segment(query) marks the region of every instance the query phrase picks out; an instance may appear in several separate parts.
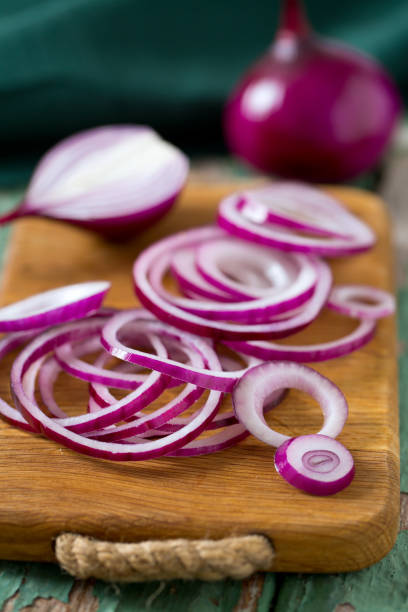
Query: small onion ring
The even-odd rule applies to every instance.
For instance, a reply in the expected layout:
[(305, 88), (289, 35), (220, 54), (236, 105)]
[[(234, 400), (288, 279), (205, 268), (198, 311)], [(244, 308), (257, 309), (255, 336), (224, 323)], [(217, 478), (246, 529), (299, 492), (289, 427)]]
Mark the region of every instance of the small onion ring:
[(295, 388), (310, 394), (321, 406), (324, 417), (324, 424), (319, 434), (335, 438), (342, 431), (348, 415), (348, 407), (344, 395), (336, 385), (328, 379), (309, 367), (294, 363), (281, 361), (262, 364), (250, 369), (238, 382), (233, 391), (232, 397), (235, 413), (238, 420), (256, 437), (267, 444), (278, 447), (291, 438), (273, 430), (267, 424), (263, 415), (263, 408), (265, 400), (270, 393), (285, 388)]
[(289, 439), (276, 450), (275, 457), (275, 467), (279, 474), (293, 486), (313, 495), (328, 495), (335, 494), (349, 485), (354, 476), (354, 462), (351, 453), (339, 442), (328, 436), (315, 434), (301, 436)]
[[(333, 310), (351, 317), (374, 320), (391, 315), (395, 312), (395, 297), (388, 292), (374, 287), (363, 285), (336, 285), (332, 290), (328, 299), (327, 306)], [(370, 301), (374, 303), (366, 303)]]

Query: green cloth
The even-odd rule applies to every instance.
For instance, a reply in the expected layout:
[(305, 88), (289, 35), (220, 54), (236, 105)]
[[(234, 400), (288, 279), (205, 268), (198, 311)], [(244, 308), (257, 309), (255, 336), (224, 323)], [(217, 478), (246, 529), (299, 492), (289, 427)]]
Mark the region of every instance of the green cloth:
[[(0, 94), (1, 104), (0, 139), (3, 145), (0, 155), (0, 184), (13, 184), (24, 177), (38, 155), (57, 140), (75, 131), (94, 125), (118, 122), (146, 123), (156, 128), (161, 134), (188, 151), (214, 152), (222, 150), (221, 111), (226, 96), (242, 72), (270, 43), (276, 26), (279, 3), (275, 0), (218, 0), (170, 2), (166, 0), (0, 0)], [(342, 39), (378, 57), (394, 76), (404, 95), (408, 100), (408, 71), (405, 64), (408, 51), (408, 0), (343, 0), (339, 2), (309, 0), (307, 6), (310, 19), (317, 32)]]

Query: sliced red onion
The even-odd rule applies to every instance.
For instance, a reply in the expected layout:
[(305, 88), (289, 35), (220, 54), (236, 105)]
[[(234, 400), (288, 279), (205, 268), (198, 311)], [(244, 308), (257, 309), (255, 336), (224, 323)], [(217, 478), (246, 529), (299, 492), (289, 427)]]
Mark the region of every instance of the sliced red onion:
[(395, 312), (395, 297), (391, 294), (383, 290), (369, 286), (363, 285), (336, 285), (332, 290), (328, 299), (327, 306), (333, 310), (345, 315), (356, 318), (374, 320), (391, 315)]
[[(151, 286), (157, 294), (173, 305), (193, 314), (204, 317), (209, 320), (218, 320), (223, 321), (228, 320), (251, 324), (268, 321), (271, 317), (296, 308), (301, 305), (311, 297), (316, 281), (316, 260), (300, 255), (297, 262), (298, 266), (293, 282), (288, 283), (279, 290), (273, 289), (264, 293), (264, 297), (242, 302), (231, 302), (227, 304), (214, 302), (193, 300), (185, 297), (179, 297), (172, 294), (164, 288), (163, 281), (165, 274), (169, 267), (171, 254), (164, 254), (153, 262), (150, 269), (150, 278)], [(244, 243), (240, 249), (249, 260), (249, 254)], [(210, 250), (214, 253), (217, 249), (217, 243), (215, 240)], [(273, 265), (274, 259), (271, 255), (268, 264)], [(221, 248), (226, 247), (227, 239), (221, 244)], [(230, 256), (234, 259), (234, 248)]]
[(244, 354), (253, 356), (265, 361), (276, 360), (285, 360), (297, 362), (318, 362), (340, 357), (348, 354), (360, 348), (369, 342), (373, 337), (376, 327), (375, 321), (362, 320), (356, 329), (340, 339), (328, 342), (301, 346), (295, 345), (280, 345), (271, 341), (224, 342), (231, 348)]
[(40, 351), (38, 346), (34, 346), (29, 350), (24, 350), (17, 358), (13, 366), (11, 375), (12, 389), (16, 403), (20, 410), (27, 414), (31, 422), (49, 438), (74, 450), (95, 457), (119, 461), (145, 460), (171, 452), (186, 444), (199, 435), (216, 414), (220, 396), (219, 392), (211, 391), (204, 406), (198, 414), (196, 419), (178, 431), (157, 440), (140, 442), (129, 444), (97, 441), (80, 435), (69, 430), (55, 419), (51, 419), (43, 413), (27, 389), (27, 383), (26, 379), (30, 372), (29, 364), (35, 364), (34, 358)]
[(331, 272), (328, 266), (321, 261), (315, 260), (317, 283), (313, 296), (304, 306), (300, 313), (288, 320), (249, 325), (212, 321), (194, 314), (188, 313), (184, 310), (172, 304), (157, 293), (150, 280), (150, 268), (168, 254), (179, 248), (196, 246), (204, 241), (217, 237), (212, 226), (188, 231), (161, 240), (145, 250), (135, 262), (133, 271), (135, 291), (143, 305), (160, 319), (178, 328), (203, 336), (209, 336), (214, 338), (231, 340), (264, 339), (289, 335), (309, 324), (318, 314), (326, 301), (331, 285)]
[(0, 308), (0, 331), (5, 332), (37, 329), (82, 318), (95, 311), (100, 307), (104, 297), (111, 285), (105, 281), (95, 281), (76, 284), (53, 289), (27, 298), (4, 307)]
[(342, 444), (330, 437), (323, 435), (306, 435), (289, 439), (278, 448), (275, 454), (275, 465), (277, 472), (290, 484), (310, 494), (323, 496), (335, 494), (349, 485), (354, 476), (354, 463), (352, 455)]
[[(111, 318), (103, 330), (101, 340), (103, 346), (112, 355), (120, 359), (162, 372), (177, 379), (195, 384), (203, 388), (224, 391), (232, 390), (236, 382), (247, 369), (230, 372), (223, 372), (218, 357), (209, 343), (205, 340), (188, 333), (180, 331), (167, 325), (155, 321), (143, 322), (143, 326), (161, 337), (179, 342), (182, 348), (191, 348), (201, 353), (205, 360), (208, 369), (196, 367), (167, 358), (145, 352), (125, 345), (119, 338), (120, 330), (131, 321), (134, 325), (143, 315), (143, 311), (137, 310), (124, 311)], [(254, 363), (248, 360), (248, 364)]]
[(221, 302), (231, 302), (233, 298), (229, 294), (217, 289), (205, 280), (197, 270), (195, 263), (196, 250), (193, 248), (181, 248), (172, 255), (170, 263), (171, 272), (176, 279), (183, 292), (187, 295), (191, 293), (204, 298)]
[(312, 237), (297, 233), (290, 229), (276, 224), (268, 223), (258, 223), (248, 219), (243, 213), (240, 206), (242, 199), (241, 194), (232, 194), (224, 199), (220, 204), (218, 212), (218, 223), (224, 230), (237, 237), (255, 243), (280, 249), (284, 251), (294, 251), (306, 253), (314, 253), (320, 255), (332, 257), (343, 256), (361, 252), (371, 248), (376, 240), (373, 232), (367, 225), (353, 216), (353, 234), (346, 238), (319, 236)]
[(241, 424), (229, 425), (225, 430), (204, 438), (194, 440), (175, 451), (168, 453), (168, 456), (191, 457), (214, 453), (231, 447), (248, 437), (249, 433)]
[(56, 401), (54, 397), (53, 390), (54, 385), (62, 368), (62, 367), (53, 355), (43, 363), (38, 372), (38, 388), (43, 402), (52, 416), (59, 418), (67, 418), (68, 416), (61, 408)]
[(265, 401), (271, 393), (280, 389), (295, 388), (309, 394), (320, 404), (324, 418), (323, 428), (317, 433), (335, 438), (342, 430), (347, 418), (348, 410), (346, 399), (338, 387), (328, 379), (309, 367), (294, 363), (281, 361), (266, 363), (257, 366), (250, 369), (243, 375), (234, 388), (232, 396), (235, 413), (238, 420), (256, 437), (267, 444), (278, 447), (291, 438), (270, 428), (264, 418), (263, 413)]
[(55, 348), (55, 353), (56, 359), (64, 370), (73, 376), (82, 380), (113, 386), (122, 389), (136, 389), (142, 385), (147, 379), (147, 375), (138, 373), (128, 373), (116, 370), (109, 370), (94, 364), (90, 364), (85, 361), (80, 359), (81, 355), (101, 350), (100, 337), (92, 338), (92, 343), (82, 344), (79, 346), (75, 347), (69, 342)]
[(223, 237), (205, 242), (196, 249), (196, 265), (198, 270), (205, 279), (216, 288), (229, 293), (234, 297), (244, 300), (269, 297), (289, 287), (298, 280), (303, 268), (311, 267), (312, 263), (310, 259), (304, 255), (289, 254), (229, 237)]
[[(120, 425), (115, 428), (113, 432), (104, 430), (92, 432), (88, 434), (94, 438), (101, 440), (112, 441), (120, 440), (155, 429), (166, 423), (192, 406), (204, 393), (204, 389), (189, 383), (177, 396), (162, 406), (148, 414), (145, 414), (132, 419), (124, 425)], [(183, 347), (183, 353), (188, 357), (188, 363), (195, 367), (204, 367), (205, 363), (201, 354), (196, 350), (194, 351), (187, 347)]]
[[(85, 414), (59, 419), (58, 423), (77, 432), (83, 432), (97, 429), (101, 429), (118, 421), (125, 419), (144, 407), (158, 397), (162, 391), (167, 386), (168, 378), (157, 372), (152, 372), (143, 384), (124, 398), (113, 405), (101, 410), (97, 413)], [(74, 323), (67, 324), (62, 328), (53, 329), (40, 335), (24, 348), (13, 365), (11, 375), (14, 384), (22, 386), (22, 380), (18, 381), (18, 376), (22, 377), (31, 364), (45, 355), (51, 350), (71, 340), (71, 342), (88, 338), (94, 334), (99, 332), (101, 324), (100, 320), (90, 319)], [(162, 357), (168, 356), (164, 346), (156, 336), (151, 335), (149, 339), (154, 350)], [(19, 359), (23, 360), (24, 370), (17, 370), (18, 375), (13, 374)], [(25, 416), (24, 405), (23, 406), (23, 416)]]
[(186, 180), (189, 166), (187, 158), (175, 147), (164, 141), (150, 127), (129, 125), (112, 125), (88, 130), (65, 139), (50, 150), (41, 160), (32, 178), (23, 203), (17, 209), (3, 218), (3, 222), (26, 215), (37, 215), (61, 219), (112, 236), (132, 235), (157, 220), (170, 209)]
[(339, 200), (324, 191), (300, 182), (281, 182), (277, 181), (264, 187), (244, 192), (240, 195), (238, 207), (244, 217), (257, 224), (273, 223), (296, 230), (313, 234), (347, 239), (354, 235), (356, 231), (355, 217), (346, 210)]

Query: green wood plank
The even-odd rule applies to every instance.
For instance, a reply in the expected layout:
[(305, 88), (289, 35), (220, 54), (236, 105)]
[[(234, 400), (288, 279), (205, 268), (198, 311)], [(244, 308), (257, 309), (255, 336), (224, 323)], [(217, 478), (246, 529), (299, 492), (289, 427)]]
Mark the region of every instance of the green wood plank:
[(349, 604), (355, 608), (356, 612), (401, 612), (408, 609), (408, 532), (401, 532), (398, 537), (397, 542), (392, 552), (384, 559), (375, 565), (359, 572), (333, 575), (312, 575), (308, 576), (296, 574), (286, 576), (279, 592), (274, 612), (333, 612), (339, 604)]
[(124, 585), (112, 585), (100, 582), (95, 583), (94, 594), (99, 600), (99, 609), (105, 612), (141, 612), (146, 610), (162, 612), (231, 612), (238, 602), (241, 591), (241, 581), (226, 580), (219, 582), (207, 583), (199, 581), (183, 581), (144, 583)]
[(14, 606), (15, 611), (19, 610), (33, 603), (35, 599), (40, 597), (46, 599), (52, 597), (67, 604), (74, 581), (71, 577), (61, 571), (61, 569), (56, 565), (48, 563), (33, 563), (31, 564), (26, 564), (27, 569), (25, 579), (20, 588), (18, 596), (15, 601)]
[(17, 592), (23, 581), (27, 570), (27, 564), (23, 563), (16, 563), (4, 561), (0, 561), (0, 607)]

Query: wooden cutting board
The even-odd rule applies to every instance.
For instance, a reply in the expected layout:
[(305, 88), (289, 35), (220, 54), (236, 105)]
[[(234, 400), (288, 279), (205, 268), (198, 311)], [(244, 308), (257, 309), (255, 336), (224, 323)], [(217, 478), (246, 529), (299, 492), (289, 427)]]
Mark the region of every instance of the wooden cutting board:
[[(19, 431), (0, 421), (0, 557), (5, 559), (54, 560), (52, 541), (56, 535), (68, 531), (113, 541), (135, 542), (148, 539), (187, 538), (221, 538), (228, 535), (260, 533), (270, 537), (276, 553), (272, 571), (333, 572), (359, 569), (377, 561), (390, 550), (396, 538), (399, 513), (399, 455), (395, 323), (391, 317), (380, 321), (375, 339), (363, 349), (348, 356), (313, 366), (340, 386), (349, 402), (350, 417), (339, 439), (353, 452), (357, 471), (351, 487), (327, 499), (309, 496), (289, 486), (273, 469), (274, 450), (251, 437), (230, 450), (199, 458), (163, 458), (143, 462), (118, 464), (82, 456), (45, 439)], [(188, 227), (212, 222), (220, 197), (236, 189), (237, 185), (209, 186), (190, 183), (177, 206), (162, 222), (129, 244), (108, 244), (87, 232), (51, 221), (32, 219), (18, 221), (13, 229), (2, 281), (1, 300), (6, 304), (57, 285), (95, 279), (109, 279), (114, 283), (106, 304), (124, 307), (135, 305), (130, 268), (140, 250), (157, 238)], [(352, 188), (331, 188), (349, 208), (373, 227), (380, 239), (372, 252), (332, 262), (336, 281), (366, 283), (392, 290), (393, 282), (389, 219), (382, 203), (375, 195)], [(283, 432), (296, 434), (317, 432), (323, 419), (317, 406), (306, 396), (292, 390), (282, 404), (267, 416), (270, 423)], [(316, 342), (340, 337), (352, 329), (355, 322), (326, 311), (317, 322), (288, 342)], [(57, 396), (62, 406), (74, 413), (84, 401), (87, 385), (61, 377)], [(10, 398), (7, 361), (0, 365), (0, 391), (3, 397)]]

